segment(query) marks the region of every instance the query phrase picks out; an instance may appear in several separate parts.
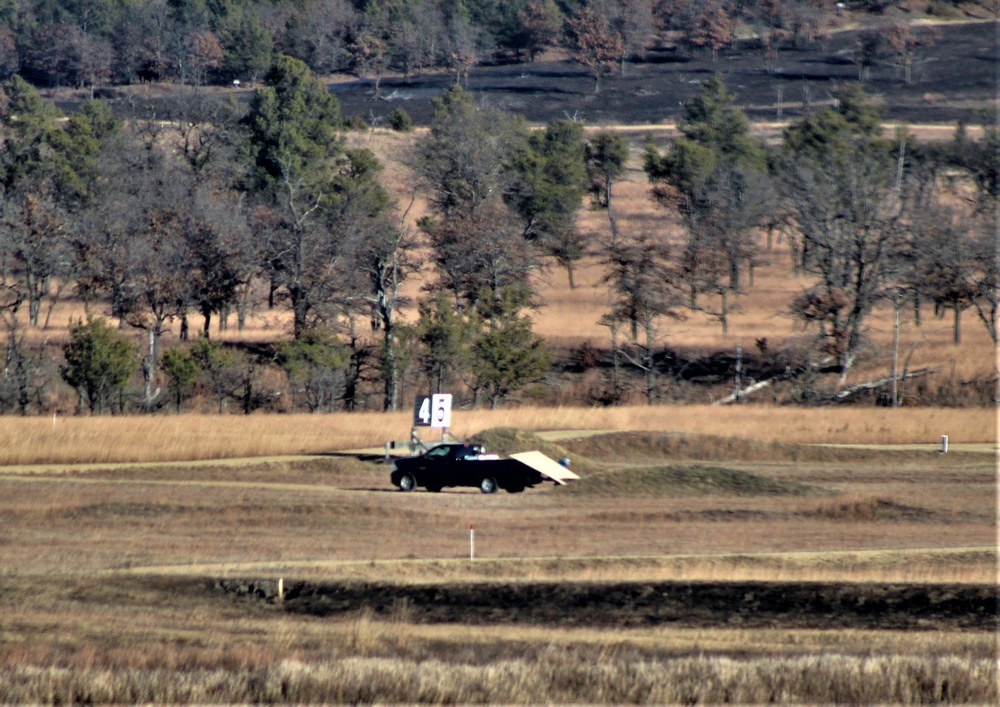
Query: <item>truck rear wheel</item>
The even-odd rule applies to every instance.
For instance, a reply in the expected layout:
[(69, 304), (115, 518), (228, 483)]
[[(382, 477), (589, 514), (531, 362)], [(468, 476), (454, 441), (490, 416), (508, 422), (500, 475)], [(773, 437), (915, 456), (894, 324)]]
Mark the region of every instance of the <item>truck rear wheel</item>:
[(486, 477), (481, 481), (480, 488), (483, 494), (491, 494), (497, 492), (498, 485), (495, 479), (491, 477)]

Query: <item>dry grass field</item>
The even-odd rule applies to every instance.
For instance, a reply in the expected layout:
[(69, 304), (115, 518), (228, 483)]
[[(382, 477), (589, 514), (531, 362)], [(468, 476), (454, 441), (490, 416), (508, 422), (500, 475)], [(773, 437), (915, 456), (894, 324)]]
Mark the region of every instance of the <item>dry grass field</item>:
[[(776, 436), (715, 437), (675, 432), (657, 432), (568, 435), (555, 441), (487, 429), (480, 438), (498, 449), (512, 442), (570, 456), (584, 480), (571, 487), (486, 496), (472, 490), (401, 494), (390, 487), (385, 465), (321, 453), (306, 457), (181, 463), (38, 466), (0, 469), (0, 549), (0, 702), (586, 702), (590, 703), (759, 702), (996, 702), (998, 676), (995, 611), (983, 615), (959, 606), (956, 620), (928, 612), (924, 604), (884, 606), (879, 594), (927, 596), (934, 607), (976, 592), (996, 596), (995, 454), (826, 447), (772, 441)], [(585, 603), (552, 603), (543, 623), (507, 618), (506, 593), (536, 584), (548, 591), (616, 591), (619, 587), (689, 589), (696, 608), (700, 590), (733, 594), (728, 615), (684, 613), (667, 622), (643, 620), (640, 608), (623, 624)], [(835, 596), (850, 594), (873, 611), (863, 623), (826, 617), (805, 606), (769, 618), (753, 609), (755, 592), (812, 587)], [(374, 601), (374, 595), (403, 597), (407, 587), (426, 587), (431, 597), (478, 587), (497, 604), (484, 616), (443, 602)], [(307, 606), (273, 597), (278, 578), (288, 587), (358, 587), (358, 601)], [(304, 418), (235, 417), (246, 441), (287, 420), (309, 438)], [(527, 427), (543, 426), (544, 410), (521, 415)], [(198, 418), (159, 418), (193, 430)], [(798, 442), (828, 441), (819, 427)], [(469, 558), (469, 526), (475, 524), (475, 560)], [(432, 618), (448, 605), (453, 618)], [(719, 409), (691, 410), (707, 419)], [(359, 428), (345, 445), (362, 443)]]
[[(342, 413), (323, 415), (184, 415), (105, 417), (4, 418), (0, 430), (0, 466), (29, 466), (39, 464), (92, 464), (246, 458), (327, 453), (340, 450), (380, 447), (388, 440), (408, 440), (413, 413)], [(490, 427), (513, 426), (526, 430), (635, 430), (694, 433), (754, 440), (807, 444), (922, 445), (925, 450), (937, 450), (942, 435), (949, 435), (949, 445), (976, 445), (983, 451), (997, 451), (997, 418), (995, 410), (979, 408), (817, 408), (754, 406), (673, 405), (669, 406), (591, 407), (524, 407), (495, 410), (456, 410), (450, 436), (462, 440)], [(429, 442), (440, 439), (437, 431), (423, 434)]]

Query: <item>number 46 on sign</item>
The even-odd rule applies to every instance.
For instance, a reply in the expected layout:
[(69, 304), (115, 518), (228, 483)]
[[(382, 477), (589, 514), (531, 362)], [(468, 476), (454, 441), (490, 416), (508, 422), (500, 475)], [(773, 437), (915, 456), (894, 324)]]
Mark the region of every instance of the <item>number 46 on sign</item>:
[(419, 426), (445, 429), (450, 428), (452, 394), (435, 394), (430, 396), (418, 396), (415, 401), (414, 416), (414, 426)]

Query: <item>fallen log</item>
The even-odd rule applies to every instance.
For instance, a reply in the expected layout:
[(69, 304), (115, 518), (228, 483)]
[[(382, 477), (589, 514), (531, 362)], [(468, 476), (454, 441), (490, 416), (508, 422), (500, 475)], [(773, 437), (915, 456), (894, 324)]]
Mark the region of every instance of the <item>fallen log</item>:
[(724, 405), (743, 400), (747, 396), (771, 385), (777, 378), (770, 378), (756, 383), (734, 392), (727, 396), (713, 403), (716, 405)]
[[(820, 402), (841, 402), (859, 392), (880, 388), (891, 384), (894, 379), (898, 381), (932, 374), (940, 370), (940, 367), (928, 367), (894, 376), (890, 376), (857, 384), (831, 394), (821, 399)], [(781, 375), (757, 382), (730, 394), (725, 397), (713, 402), (714, 405), (725, 405), (744, 400), (749, 395), (768, 387), (777, 381), (789, 380), (796, 377), (807, 369), (803, 367), (792, 372), (786, 372)]]
[(729, 395), (716, 401), (713, 401), (713, 405), (723, 405), (730, 404), (734, 402), (741, 402), (749, 395), (770, 386), (775, 382), (789, 380), (796, 378), (814, 366), (800, 366), (794, 369), (789, 367), (782, 373), (765, 380), (756, 382), (744, 388), (735, 391)]
[(940, 370), (940, 367), (926, 367), (894, 376), (890, 376), (857, 384), (836, 392), (823, 399), (823, 402), (841, 402), (845, 400), (856, 393), (880, 388), (890, 384), (895, 380), (897, 381), (929, 375)]

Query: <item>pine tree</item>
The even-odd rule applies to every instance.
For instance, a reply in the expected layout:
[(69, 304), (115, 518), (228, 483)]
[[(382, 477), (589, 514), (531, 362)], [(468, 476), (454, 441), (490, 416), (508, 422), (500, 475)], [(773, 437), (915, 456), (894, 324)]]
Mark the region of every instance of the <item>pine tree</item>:
[(101, 319), (95, 319), (87, 324), (75, 324), (70, 327), (70, 340), (62, 347), (66, 361), (61, 371), (63, 379), (78, 391), (81, 407), (86, 404), (92, 414), (100, 414), (112, 409), (115, 398), (119, 397), (124, 387), (137, 368), (138, 358), (132, 346), (124, 336), (110, 327)]

